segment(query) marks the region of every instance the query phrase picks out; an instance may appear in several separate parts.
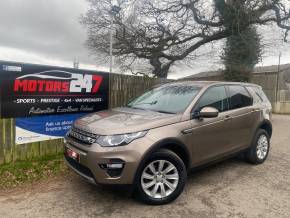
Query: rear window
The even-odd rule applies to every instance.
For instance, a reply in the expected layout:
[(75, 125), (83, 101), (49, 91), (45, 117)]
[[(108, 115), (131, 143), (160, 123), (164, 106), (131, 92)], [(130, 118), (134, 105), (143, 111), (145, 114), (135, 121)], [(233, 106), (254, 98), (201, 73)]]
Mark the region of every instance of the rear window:
[(252, 86), (248, 86), (247, 88), (253, 97), (254, 102), (255, 104), (265, 102), (269, 102), (268, 98), (267, 97), (264, 93), (262, 89), (258, 87)]
[(235, 85), (230, 85), (229, 87), (228, 85), (229, 96), (230, 110), (246, 107), (250, 106), (253, 104), (253, 100), (248, 91), (243, 86)]
[(262, 89), (257, 87), (256, 90), (257, 90), (257, 94), (258, 92), (261, 97), (262, 97), (264, 103), (265, 102), (269, 102), (269, 99), (268, 98)]

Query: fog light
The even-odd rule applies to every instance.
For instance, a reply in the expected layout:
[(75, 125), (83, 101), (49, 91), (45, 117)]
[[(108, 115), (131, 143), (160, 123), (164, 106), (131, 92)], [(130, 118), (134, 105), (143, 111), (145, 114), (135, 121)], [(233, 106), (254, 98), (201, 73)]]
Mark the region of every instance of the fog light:
[(108, 170), (108, 169), (110, 170), (114, 170), (123, 169), (125, 164), (124, 162), (116, 161), (111, 161), (108, 163), (101, 164), (99, 165), (101, 169)]
[(121, 174), (124, 168), (125, 162), (120, 159), (110, 159), (110, 162), (108, 163), (101, 164), (99, 165), (101, 169), (105, 170), (107, 174), (108, 175), (113, 178), (119, 177)]
[(123, 163), (108, 163), (110, 164), (106, 164), (106, 168), (109, 169), (122, 169), (124, 165)]

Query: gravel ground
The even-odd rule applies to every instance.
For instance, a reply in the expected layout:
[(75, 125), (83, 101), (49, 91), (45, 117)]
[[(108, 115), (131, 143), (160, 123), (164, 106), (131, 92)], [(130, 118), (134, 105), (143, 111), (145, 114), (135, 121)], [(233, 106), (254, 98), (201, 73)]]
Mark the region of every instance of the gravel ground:
[(163, 206), (147, 206), (135, 201), (126, 190), (116, 190), (99, 187), (88, 184), (75, 174), (68, 175), (61, 178), (57, 178), (18, 190), (12, 190), (8, 192), (0, 192), (0, 217), (105, 217), (272, 217), (290, 217), (290, 116), (274, 115), (274, 132), (271, 151), (267, 161), (262, 165), (254, 166), (236, 159), (229, 160), (190, 174), (183, 194), (173, 203)]

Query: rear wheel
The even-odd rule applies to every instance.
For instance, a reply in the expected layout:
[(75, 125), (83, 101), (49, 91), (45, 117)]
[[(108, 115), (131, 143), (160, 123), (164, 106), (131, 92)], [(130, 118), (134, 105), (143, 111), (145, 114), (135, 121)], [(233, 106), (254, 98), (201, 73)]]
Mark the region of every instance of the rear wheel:
[(177, 198), (183, 190), (186, 180), (187, 175), (185, 166), (183, 162), (175, 153), (168, 150), (160, 150), (152, 155), (144, 165), (141, 170), (138, 176), (137, 187), (138, 197), (144, 202), (150, 204), (157, 205), (169, 203)]
[(250, 149), (246, 152), (246, 157), (248, 161), (254, 164), (260, 164), (264, 162), (266, 160), (269, 153), (270, 145), (270, 138), (268, 132), (263, 129), (259, 129), (257, 132), (252, 145)]

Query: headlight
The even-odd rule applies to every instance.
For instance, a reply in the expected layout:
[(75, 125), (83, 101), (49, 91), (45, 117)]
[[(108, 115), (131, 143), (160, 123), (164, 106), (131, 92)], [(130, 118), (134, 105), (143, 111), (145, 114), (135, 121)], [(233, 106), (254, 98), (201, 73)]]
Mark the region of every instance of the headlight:
[(140, 138), (144, 137), (147, 133), (149, 131), (143, 131), (134, 133), (119, 135), (105, 136), (101, 136), (97, 139), (97, 143), (101, 145), (103, 147), (112, 147), (126, 145), (139, 138)]

